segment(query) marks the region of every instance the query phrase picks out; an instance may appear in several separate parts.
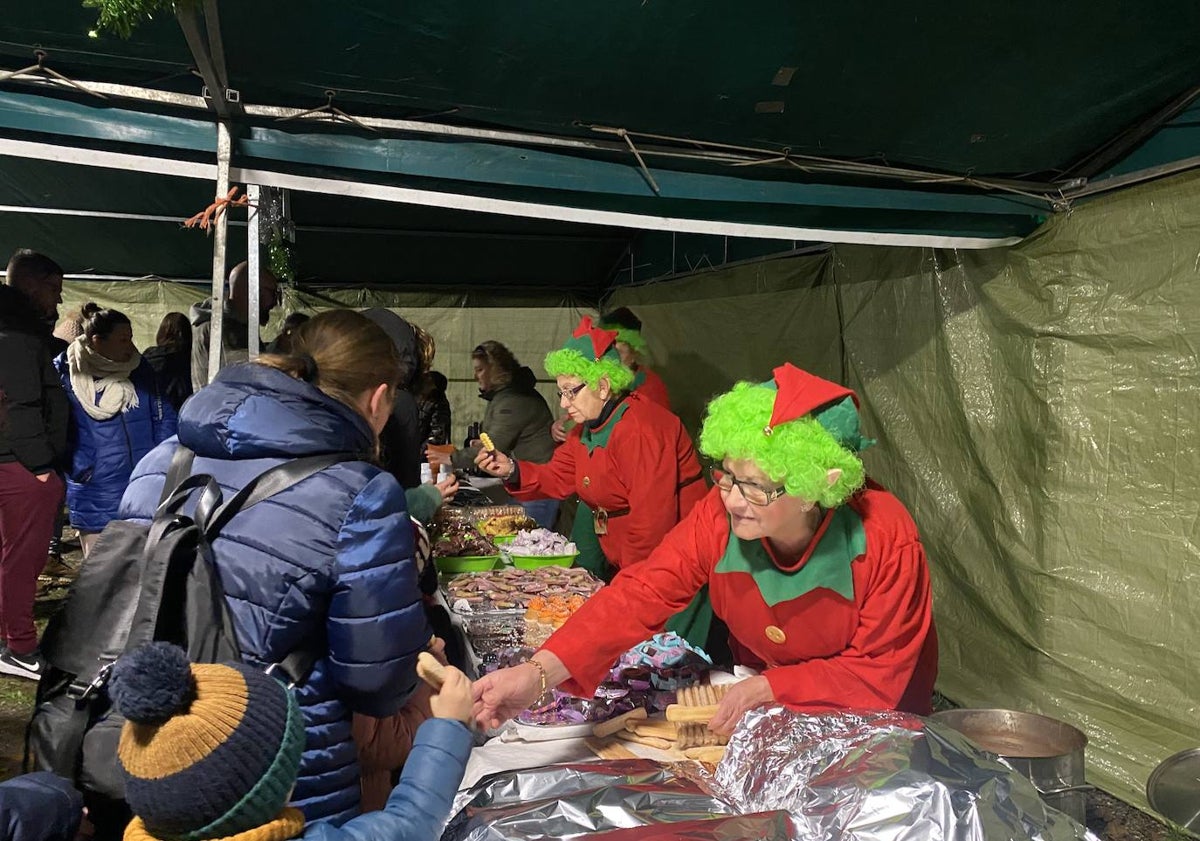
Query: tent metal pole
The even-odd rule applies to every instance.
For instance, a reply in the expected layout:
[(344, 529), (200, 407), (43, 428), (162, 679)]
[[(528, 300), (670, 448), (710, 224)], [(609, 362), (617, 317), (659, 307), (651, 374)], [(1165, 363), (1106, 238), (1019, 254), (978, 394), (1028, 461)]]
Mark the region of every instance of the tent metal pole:
[(260, 310), (260, 255), (259, 240), (260, 222), (259, 205), (263, 188), (257, 184), (248, 184), (246, 188), (249, 202), (247, 230), (247, 255), (249, 282), (247, 314), (248, 334), (248, 357), (251, 361), (258, 356), (260, 351), (260, 337), (258, 327), (258, 314)]
[[(212, 298), (213, 302), (209, 351), (208, 382), (212, 381), (220, 370), (224, 346), (223, 323), (226, 252), (228, 227), (227, 222), (228, 212), (221, 212), (216, 215), (213, 249)], [(216, 196), (221, 199), (228, 194), (231, 153), (231, 136), (227, 122), (219, 121), (217, 125), (217, 171)]]

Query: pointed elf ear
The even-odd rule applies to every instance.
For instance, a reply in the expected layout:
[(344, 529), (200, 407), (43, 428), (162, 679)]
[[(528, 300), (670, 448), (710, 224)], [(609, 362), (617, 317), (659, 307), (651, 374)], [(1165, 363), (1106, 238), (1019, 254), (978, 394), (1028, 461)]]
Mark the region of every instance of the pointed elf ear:
[(832, 487), (834, 485), (839, 481), (843, 474), (842, 470), (838, 468), (827, 470), (826, 476), (828, 485)]

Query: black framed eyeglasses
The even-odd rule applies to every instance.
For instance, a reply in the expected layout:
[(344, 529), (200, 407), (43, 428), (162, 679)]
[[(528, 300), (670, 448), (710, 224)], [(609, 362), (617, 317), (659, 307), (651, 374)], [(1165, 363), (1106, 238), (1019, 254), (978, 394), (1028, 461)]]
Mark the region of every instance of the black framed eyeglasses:
[(579, 385), (571, 388), (555, 390), (560, 400), (564, 398), (569, 402), (573, 402), (579, 393), (586, 387), (586, 383), (582, 383)]
[(749, 481), (736, 479), (733, 474), (718, 465), (713, 465), (709, 471), (712, 481), (722, 492), (727, 493), (736, 485), (747, 503), (757, 506), (767, 506), (787, 493), (784, 487), (769, 489)]

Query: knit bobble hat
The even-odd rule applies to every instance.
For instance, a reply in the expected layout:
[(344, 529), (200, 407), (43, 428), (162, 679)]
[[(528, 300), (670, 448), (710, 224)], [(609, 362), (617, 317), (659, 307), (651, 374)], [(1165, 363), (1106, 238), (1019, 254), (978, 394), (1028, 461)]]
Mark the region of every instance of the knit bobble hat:
[(165, 841), (205, 841), (244, 833), (280, 818), (296, 779), (305, 738), (302, 716), (293, 697), (279, 681), (245, 664), (192, 664), (181, 649), (162, 641), (140, 647), (116, 661), (108, 691), (118, 711), (126, 718), (117, 751), (125, 782), (126, 800), (148, 836)]

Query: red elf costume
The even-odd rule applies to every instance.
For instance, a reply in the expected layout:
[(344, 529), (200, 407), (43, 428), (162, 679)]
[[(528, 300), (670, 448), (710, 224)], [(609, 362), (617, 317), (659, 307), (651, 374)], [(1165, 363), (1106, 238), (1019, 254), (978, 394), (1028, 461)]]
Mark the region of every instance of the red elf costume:
[(860, 436), (856, 396), (851, 391), (786, 364), (776, 369), (773, 381), (760, 385), (741, 383), (711, 403), (700, 440), (703, 453), (715, 459), (747, 460), (783, 487), (762, 494), (760, 505), (774, 504), (785, 494), (814, 503), (819, 520), (810, 541), (798, 557), (777, 557), (768, 538), (746, 541), (736, 536), (726, 507), (737, 481), (729, 474), (716, 474), (719, 482), (646, 560), (629, 569), (589, 601), (543, 647), (560, 659), (571, 675), (562, 688), (588, 697), (623, 651), (661, 630), (665, 621), (707, 584), (714, 612), (728, 625), (736, 662), (762, 670), (776, 701), (801, 709), (855, 708), (894, 709), (928, 715), (938, 663), (928, 564), (915, 525), (902, 503), (878, 485), (866, 480), (857, 453), (871, 442)]

